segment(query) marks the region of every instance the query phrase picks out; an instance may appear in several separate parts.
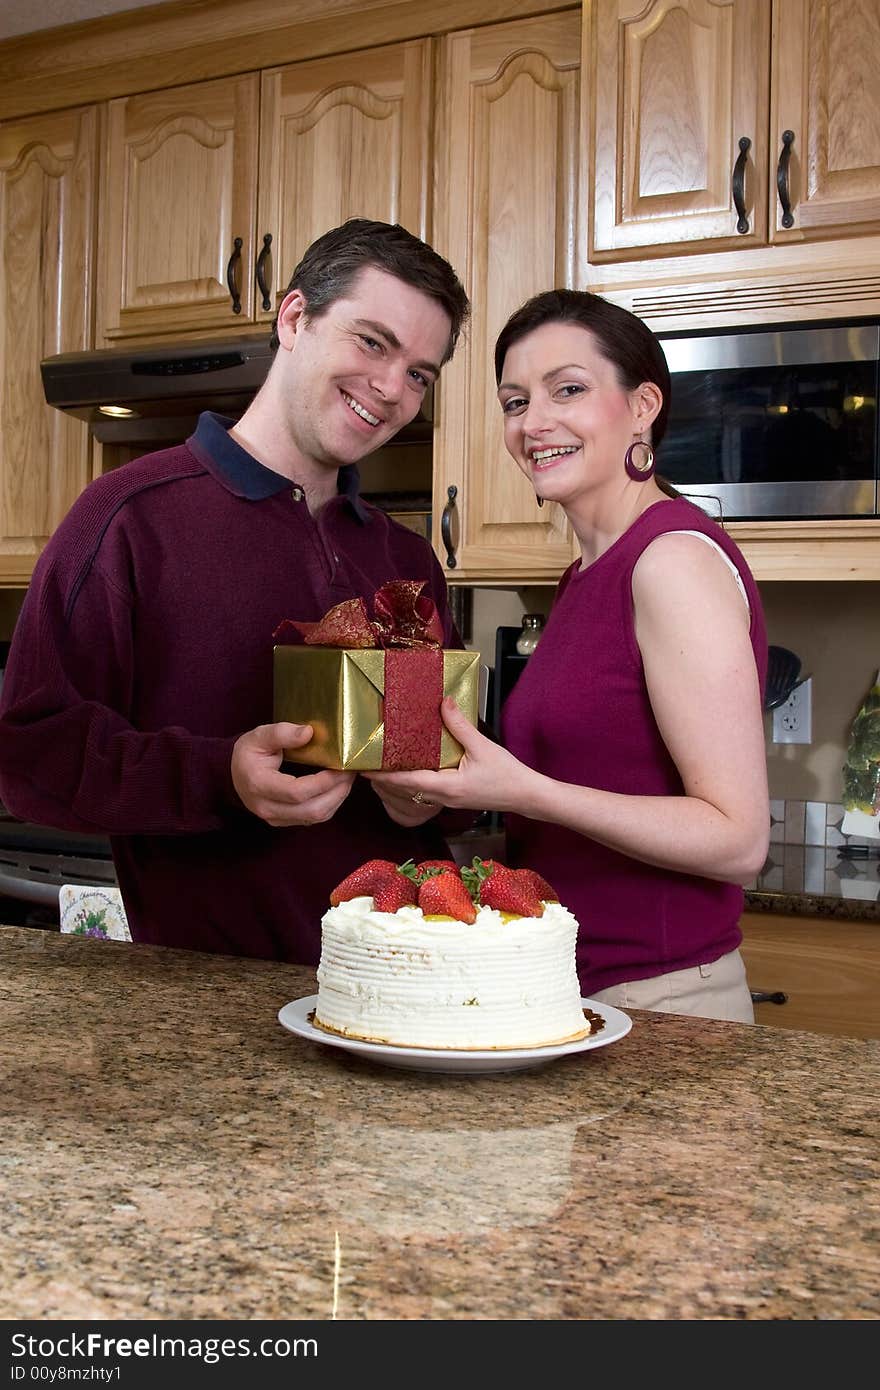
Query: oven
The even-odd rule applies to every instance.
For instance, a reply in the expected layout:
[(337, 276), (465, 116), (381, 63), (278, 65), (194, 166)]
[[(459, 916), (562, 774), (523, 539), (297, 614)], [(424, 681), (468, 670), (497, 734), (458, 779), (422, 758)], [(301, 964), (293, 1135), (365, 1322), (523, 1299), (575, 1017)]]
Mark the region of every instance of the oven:
[(59, 927), (59, 890), (63, 884), (108, 887), (117, 887), (109, 842), (105, 837), (61, 831), (20, 821), (0, 805), (0, 921), (8, 925)]

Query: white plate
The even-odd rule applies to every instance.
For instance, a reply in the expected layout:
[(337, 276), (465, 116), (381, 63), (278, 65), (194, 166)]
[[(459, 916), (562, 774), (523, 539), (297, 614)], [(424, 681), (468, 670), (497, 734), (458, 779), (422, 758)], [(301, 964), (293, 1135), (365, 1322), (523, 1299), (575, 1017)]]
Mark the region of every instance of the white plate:
[(540, 1066), (560, 1057), (605, 1046), (625, 1036), (632, 1028), (632, 1020), (626, 1013), (605, 1003), (583, 998), (582, 1005), (601, 1015), (606, 1022), (603, 1029), (582, 1039), (537, 1048), (492, 1050), (438, 1050), (378, 1044), (335, 1035), (314, 1026), (308, 1017), (317, 1004), (317, 994), (290, 1002), (279, 1011), (278, 1020), (289, 1031), (310, 1041), (363, 1055), (378, 1063), (398, 1068), (437, 1072), (477, 1074), (519, 1070)]

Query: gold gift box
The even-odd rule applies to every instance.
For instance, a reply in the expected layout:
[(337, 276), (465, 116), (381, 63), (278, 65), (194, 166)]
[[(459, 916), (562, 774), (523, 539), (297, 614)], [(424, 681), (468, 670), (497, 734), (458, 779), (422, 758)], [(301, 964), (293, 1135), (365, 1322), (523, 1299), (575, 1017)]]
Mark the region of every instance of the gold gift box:
[[(298, 645), (277, 645), (274, 649), (274, 720), (313, 725), (314, 737), (302, 748), (284, 750), (286, 760), (325, 768), (354, 771), (382, 770), (384, 723), (385, 652), (381, 649), (352, 649)], [(480, 652), (443, 650), (443, 695), (452, 697), (471, 722), (477, 724)], [(443, 725), (441, 736), (439, 768), (457, 767), (464, 750)]]

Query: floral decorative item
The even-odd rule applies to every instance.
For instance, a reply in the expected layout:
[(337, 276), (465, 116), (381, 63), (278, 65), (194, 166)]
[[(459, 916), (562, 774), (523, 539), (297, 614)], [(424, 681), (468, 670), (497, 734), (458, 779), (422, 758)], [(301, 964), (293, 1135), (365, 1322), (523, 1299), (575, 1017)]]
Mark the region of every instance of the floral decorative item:
[(131, 936), (121, 896), (118, 889), (66, 884), (59, 891), (60, 929), (62, 933), (104, 940), (131, 942)]

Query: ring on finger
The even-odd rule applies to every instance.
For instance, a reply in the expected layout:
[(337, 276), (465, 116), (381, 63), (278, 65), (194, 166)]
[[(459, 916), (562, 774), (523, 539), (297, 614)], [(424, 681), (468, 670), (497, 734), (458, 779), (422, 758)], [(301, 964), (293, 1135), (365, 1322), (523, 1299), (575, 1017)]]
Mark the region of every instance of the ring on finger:
[(418, 805), (427, 806), (433, 806), (435, 803), (428, 801), (420, 791), (412, 795), (411, 800)]

